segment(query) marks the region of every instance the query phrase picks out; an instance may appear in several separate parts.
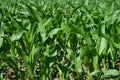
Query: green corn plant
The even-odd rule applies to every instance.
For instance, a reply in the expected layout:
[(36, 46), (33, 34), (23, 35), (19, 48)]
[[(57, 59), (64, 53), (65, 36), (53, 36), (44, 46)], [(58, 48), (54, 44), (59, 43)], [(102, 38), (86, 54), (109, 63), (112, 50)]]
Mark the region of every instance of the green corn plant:
[[(26, 79), (35, 80), (51, 80), (55, 79), (62, 80), (90, 80), (113, 79), (119, 79), (119, 69), (120, 49), (120, 16), (120, 4), (119, 6), (120, 1), (118, 0), (75, 0), (77, 1), (71, 0), (48, 0), (50, 1), (44, 0), (1, 0), (0, 3), (0, 63), (1, 61), (0, 68), (1, 72), (0, 79), (6, 79), (7, 75), (9, 77), (10, 70), (7, 71), (8, 67), (13, 70), (14, 75), (10, 74), (11, 77), (15, 75), (14, 79), (21, 79), (28, 80)], [(12, 79), (14, 78), (9, 78)]]

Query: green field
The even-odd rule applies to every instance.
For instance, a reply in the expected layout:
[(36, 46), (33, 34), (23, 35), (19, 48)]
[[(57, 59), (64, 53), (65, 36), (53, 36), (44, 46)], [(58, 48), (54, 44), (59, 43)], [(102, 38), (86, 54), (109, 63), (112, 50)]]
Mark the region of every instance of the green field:
[(120, 0), (0, 0), (0, 80), (120, 80)]

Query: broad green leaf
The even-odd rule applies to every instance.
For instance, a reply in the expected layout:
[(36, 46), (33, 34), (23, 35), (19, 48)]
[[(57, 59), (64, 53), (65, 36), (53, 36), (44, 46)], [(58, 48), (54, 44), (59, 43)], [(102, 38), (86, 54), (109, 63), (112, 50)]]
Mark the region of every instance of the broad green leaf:
[(103, 54), (102, 53), (107, 47), (108, 42), (105, 38), (101, 38), (100, 48), (99, 51), (99, 55)]
[(65, 56), (69, 59), (71, 59), (71, 56), (73, 52), (73, 50), (68, 48), (67, 50), (66, 48), (66, 50), (68, 54)]
[(83, 28), (84, 27), (78, 27), (78, 26), (71, 23), (68, 25), (72, 26), (69, 28), (72, 28), (73, 31), (77, 33), (82, 35), (85, 40), (85, 43), (89, 45), (93, 43), (92, 42), (89, 36), (85, 31)]
[[(104, 52), (102, 51), (105, 51), (108, 45), (108, 40), (106, 38), (102, 37), (101, 39), (99, 51), (99, 55), (100, 55)], [(105, 25), (103, 25), (101, 29), (101, 33), (105, 34)]]
[(104, 70), (104, 75), (107, 76), (119, 76), (120, 74), (120, 72), (118, 70), (114, 69), (110, 69), (105, 71)]
[[(98, 61), (99, 59), (98, 55), (94, 55), (96, 56), (93, 56), (93, 66), (95, 71), (97, 71), (99, 69), (99, 65)], [(94, 52), (93, 54), (95, 54)]]
[(17, 29), (22, 29), (22, 27), (13, 17), (9, 15), (10, 18), (13, 26)]
[(36, 18), (38, 22), (42, 22), (40, 21), (42, 20), (37, 9), (36, 8), (36, 7), (28, 5), (28, 7), (31, 12), (35, 18)]
[(4, 31), (1, 24), (0, 25), (0, 48), (2, 46), (4, 34)]
[(115, 11), (113, 15), (109, 17), (106, 17), (105, 21), (103, 22), (106, 23), (114, 24), (114, 23), (117, 18), (118, 18), (120, 11), (120, 10), (116, 10), (118, 11)]
[(1, 80), (5, 79), (3, 77), (3, 73), (1, 73), (0, 76), (0, 80)]
[(46, 37), (46, 32), (45, 28), (46, 30), (45, 25), (46, 27), (51, 20), (51, 18), (50, 18), (46, 20), (41, 22), (42, 23), (38, 23), (38, 27), (36, 32), (39, 33), (40, 31), (43, 41), (45, 41)]
[(118, 28), (117, 31), (118, 35), (120, 35), (120, 28)]
[(53, 36), (54, 35), (58, 33), (58, 32), (62, 30), (61, 28), (56, 28), (52, 30), (48, 33), (48, 37), (52, 38)]
[(70, 29), (71, 27), (73, 31), (76, 31), (74, 32), (81, 34), (84, 38), (86, 35), (86, 34), (83, 28), (81, 27), (79, 27), (71, 23), (69, 23)]
[(29, 12), (19, 12), (19, 14), (21, 14), (27, 17), (28, 16), (30, 16)]
[(78, 56), (75, 61), (75, 65), (76, 69), (78, 72), (82, 72), (82, 58), (81, 60), (80, 56)]
[(118, 44), (114, 42), (112, 43), (114, 47), (120, 50), (120, 44)]
[(105, 34), (102, 34), (101, 32), (100, 36), (105, 38), (106, 39), (111, 42), (114, 47), (120, 49), (120, 48), (119, 44), (116, 43), (112, 41), (110, 37)]
[(96, 70), (90, 73), (92, 76), (93, 76), (98, 74), (102, 72), (100, 70)]
[(25, 31), (26, 30), (20, 29), (22, 30), (18, 30), (12, 35), (11, 40), (12, 41), (19, 40), (22, 36)]
[(85, 6), (88, 6), (89, 0), (85, 0)]
[(91, 45), (92, 43), (91, 39), (88, 34), (87, 36), (86, 34), (85, 39), (85, 44)]
[(48, 19), (43, 22), (45, 23), (42, 23), (42, 27), (45, 27), (47, 24), (48, 26), (48, 24), (51, 20), (51, 18), (48, 18)]

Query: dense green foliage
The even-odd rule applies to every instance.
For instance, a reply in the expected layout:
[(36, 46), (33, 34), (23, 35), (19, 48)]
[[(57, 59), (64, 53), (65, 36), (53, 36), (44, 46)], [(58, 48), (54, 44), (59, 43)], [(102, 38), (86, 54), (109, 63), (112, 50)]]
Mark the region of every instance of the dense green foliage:
[(47, 1), (43, 0), (0, 0), (0, 64), (0, 80), (9, 78), (11, 80), (15, 79), (16, 80), (20, 79), (21, 80), (28, 80), (26, 79), (35, 80), (51, 80), (55, 79), (62, 80), (100, 80), (109, 79), (120, 80), (120, 70), (120, 0), (62, 0), (51, 0)]

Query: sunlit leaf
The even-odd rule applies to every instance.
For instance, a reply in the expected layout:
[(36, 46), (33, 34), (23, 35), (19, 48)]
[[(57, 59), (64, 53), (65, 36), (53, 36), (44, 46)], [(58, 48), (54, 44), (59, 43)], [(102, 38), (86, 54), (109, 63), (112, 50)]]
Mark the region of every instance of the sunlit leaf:
[(3, 42), (4, 32), (2, 25), (0, 23), (0, 47), (1, 47)]
[(107, 76), (115, 76), (120, 75), (120, 72), (115, 69), (111, 69), (104, 71), (104, 75)]
[(14, 33), (11, 38), (11, 41), (19, 40), (22, 36), (22, 34), (26, 31), (24, 30), (20, 29), (22, 30), (16, 30), (18, 31)]
[(63, 30), (60, 28), (56, 28), (52, 30), (51, 30), (48, 35), (48, 37), (51, 37), (52, 39), (53, 35), (57, 34), (60, 30)]

